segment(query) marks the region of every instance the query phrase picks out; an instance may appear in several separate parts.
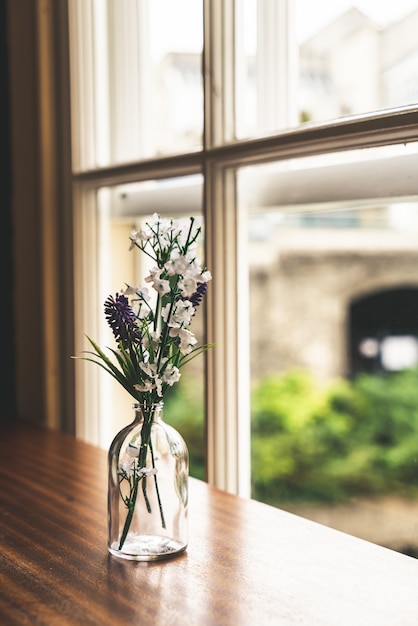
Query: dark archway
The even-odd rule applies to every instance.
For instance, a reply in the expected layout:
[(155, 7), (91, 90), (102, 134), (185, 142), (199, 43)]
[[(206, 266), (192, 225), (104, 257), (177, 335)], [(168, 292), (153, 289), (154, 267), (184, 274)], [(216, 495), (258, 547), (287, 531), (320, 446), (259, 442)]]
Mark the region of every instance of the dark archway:
[(351, 378), (362, 372), (374, 373), (391, 370), (401, 369), (418, 364), (418, 287), (405, 287), (385, 290), (368, 295), (353, 301), (350, 306), (349, 313), (349, 373)]

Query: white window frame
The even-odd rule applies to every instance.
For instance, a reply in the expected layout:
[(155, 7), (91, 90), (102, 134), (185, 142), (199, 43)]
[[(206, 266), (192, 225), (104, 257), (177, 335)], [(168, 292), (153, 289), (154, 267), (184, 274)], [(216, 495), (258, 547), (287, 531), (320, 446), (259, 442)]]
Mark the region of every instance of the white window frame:
[[(236, 142), (234, 127), (234, 26), (235, 4), (233, 0), (204, 0), (205, 36), (204, 63), (205, 114), (204, 145), (202, 151), (178, 156), (151, 159), (114, 167), (105, 167), (83, 171), (81, 164), (92, 162), (96, 139), (93, 131), (74, 157), (73, 188), (74, 205), (75, 287), (75, 349), (77, 354), (84, 348), (83, 335), (87, 327), (93, 337), (99, 287), (94, 278), (99, 249), (96, 203), (96, 190), (102, 186), (201, 173), (204, 177), (204, 209), (206, 240), (206, 263), (214, 277), (207, 298), (207, 341), (216, 343), (217, 347), (207, 353), (207, 389), (206, 406), (207, 428), (207, 477), (209, 484), (248, 497), (250, 490), (249, 359), (247, 342), (248, 332), (248, 287), (240, 269), (245, 266), (245, 250), (242, 246), (246, 218), (237, 210), (235, 173), (239, 167), (277, 160), (373, 146), (380, 146), (417, 140), (418, 134), (418, 107), (410, 107), (284, 131), (268, 137)], [(100, 407), (98, 368), (87, 368), (80, 361), (76, 365), (76, 436), (93, 443), (97, 442)], [(91, 131), (95, 123), (92, 91), (89, 86), (101, 78), (92, 76), (92, 51), (83, 46), (84, 77), (82, 94), (73, 91), (73, 134)], [(88, 41), (92, 27), (88, 1), (75, 0), (76, 10), (70, 14), (70, 20), (76, 20), (83, 44)], [(87, 284), (83, 270), (86, 266), (90, 271)], [(73, 40), (72, 53), (80, 51)], [(86, 117), (76, 113), (81, 110), (86, 111)]]

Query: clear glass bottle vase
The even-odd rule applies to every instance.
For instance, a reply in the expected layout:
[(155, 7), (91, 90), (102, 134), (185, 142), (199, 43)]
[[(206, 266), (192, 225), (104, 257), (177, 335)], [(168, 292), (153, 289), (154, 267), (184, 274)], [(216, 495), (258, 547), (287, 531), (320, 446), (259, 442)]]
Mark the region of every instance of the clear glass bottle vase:
[(187, 516), (188, 504), (188, 450), (183, 438), (176, 430), (163, 421), (163, 401), (152, 405), (134, 404), (135, 418), (133, 422), (118, 433), (111, 444), (108, 455), (108, 550), (112, 555), (126, 559), (146, 561), (162, 559), (179, 554), (186, 549), (188, 540)]

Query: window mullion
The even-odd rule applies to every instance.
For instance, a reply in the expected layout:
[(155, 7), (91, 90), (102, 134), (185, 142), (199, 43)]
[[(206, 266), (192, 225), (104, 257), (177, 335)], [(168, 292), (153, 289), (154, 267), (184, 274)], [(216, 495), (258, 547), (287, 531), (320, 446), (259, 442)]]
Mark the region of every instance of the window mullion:
[[(232, 142), (235, 137), (234, 104), (235, 74), (234, 57), (234, 21), (235, 1), (211, 0), (205, 2), (205, 44), (204, 48), (205, 88), (205, 199), (206, 261), (214, 276), (208, 299), (208, 340), (216, 343), (216, 347), (207, 354), (207, 476), (210, 483), (228, 491), (248, 496), (249, 490), (249, 425), (240, 412), (240, 399), (239, 388), (240, 374), (237, 315), (238, 311), (237, 222), (235, 188), (235, 171), (211, 159), (210, 151), (215, 147)], [(245, 447), (239, 444), (244, 440), (248, 443)]]
[(204, 142), (207, 149), (232, 141), (235, 137), (234, 104), (234, 10), (234, 0), (204, 0), (204, 84), (205, 102), (204, 107), (205, 121)]
[[(94, 338), (98, 337), (99, 325), (97, 316), (98, 270), (97, 202), (96, 188), (76, 183), (73, 188), (74, 208), (74, 249), (78, 251), (74, 256), (74, 285), (79, 286), (74, 291), (75, 325), (75, 355), (81, 355), (83, 351), (91, 349), (84, 335), (87, 328), (90, 336)], [(99, 368), (93, 368), (84, 359), (76, 359), (75, 364), (76, 394), (76, 436), (97, 446), (100, 442), (100, 425)], [(89, 272), (84, 271), (89, 266)]]
[(214, 349), (208, 352), (207, 389), (207, 476), (209, 483), (231, 492), (238, 492), (238, 418), (237, 377), (236, 268), (235, 195), (233, 178), (215, 164), (211, 164), (207, 167), (205, 184), (207, 212), (205, 222), (206, 226), (207, 262), (214, 277), (208, 297), (208, 341), (217, 343)]

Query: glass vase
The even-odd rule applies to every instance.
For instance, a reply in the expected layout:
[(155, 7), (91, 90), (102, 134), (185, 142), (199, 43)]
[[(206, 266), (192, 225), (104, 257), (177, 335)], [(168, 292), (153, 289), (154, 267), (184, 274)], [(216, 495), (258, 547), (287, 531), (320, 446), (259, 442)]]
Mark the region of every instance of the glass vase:
[(188, 450), (183, 438), (176, 430), (163, 421), (163, 401), (152, 405), (134, 404), (135, 418), (133, 422), (118, 433), (111, 444), (108, 455), (108, 550), (113, 555), (125, 559), (145, 561), (164, 559), (178, 554), (186, 550), (188, 538), (187, 518), (188, 502)]

